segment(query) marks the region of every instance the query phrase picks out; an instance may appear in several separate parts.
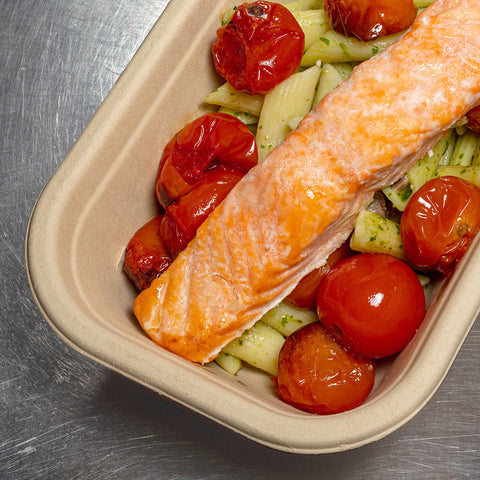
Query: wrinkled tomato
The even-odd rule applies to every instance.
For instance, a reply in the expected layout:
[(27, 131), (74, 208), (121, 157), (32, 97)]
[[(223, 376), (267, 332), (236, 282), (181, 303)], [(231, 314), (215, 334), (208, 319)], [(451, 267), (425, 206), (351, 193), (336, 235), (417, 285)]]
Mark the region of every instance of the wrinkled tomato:
[(413, 22), (417, 14), (417, 10), (412, 0), (324, 0), (324, 6), (325, 12), (333, 27), (338, 32), (349, 36), (353, 35), (364, 41), (368, 41), (380, 36), (393, 34), (401, 31), (409, 27)]
[(232, 115), (220, 113), (208, 113), (191, 122), (178, 133), (174, 137), (165, 148), (158, 171), (156, 183), (156, 195), (160, 204), (165, 208), (173, 201), (178, 199), (193, 189), (207, 171), (216, 167), (220, 167), (245, 173), (258, 163), (258, 157), (255, 137), (246, 125)]
[(126, 249), (124, 265), (124, 271), (138, 289), (142, 290), (150, 286), (151, 282), (167, 269), (172, 260), (160, 236), (159, 230), (164, 215), (159, 215), (140, 228), (134, 235), (129, 242)]
[(410, 199), (404, 212), (400, 223), (402, 239), (406, 256), (416, 266), (431, 270), (438, 270), (446, 274), (451, 272), (465, 253), (479, 229), (480, 225), (480, 189), (475, 185), (456, 177), (446, 176), (433, 179), (422, 186)]
[(167, 207), (160, 229), (161, 236), (170, 255), (175, 258), (187, 245), (194, 237), (198, 228), (208, 216), (221, 202), (239, 180), (243, 177), (242, 173), (217, 168), (206, 172), (201, 179), (191, 191)]
[(348, 350), (361, 357), (374, 359), (389, 356), (402, 350), (413, 337), (425, 315), (425, 297), (423, 289), (414, 271), (402, 261), (391, 256), (383, 254), (360, 254), (345, 259), (334, 266), (321, 282), (318, 297), (318, 315), (329, 334)]
[(287, 338), (279, 354), (278, 375), (272, 379), (278, 393), (284, 401), (306, 412), (320, 414), (331, 414), (338, 413), (352, 409), (363, 403), (370, 393), (374, 385), (375, 369), (373, 361), (357, 358), (333, 341), (319, 322), (315, 322), (301, 328)]
[(344, 242), (340, 247), (330, 254), (324, 266), (314, 270), (307, 275), (299, 282), (295, 288), (285, 299), (286, 302), (296, 307), (315, 310), (319, 286), (321, 280), (335, 264), (349, 255), (350, 251), (348, 242)]
[(303, 53), (305, 40), (303, 31), (293, 15), (282, 5), (265, 1), (258, 1), (254, 3), (246, 3), (237, 8), (230, 22), (225, 26), (217, 30), (217, 38), (212, 47), (212, 51), (215, 68), (220, 75), (236, 89), (253, 94), (262, 94), (267, 92), (296, 71), (300, 64)]
[(475, 131), (480, 133), (480, 106), (478, 106), (473, 108), (468, 112), (467, 113), (467, 127)]

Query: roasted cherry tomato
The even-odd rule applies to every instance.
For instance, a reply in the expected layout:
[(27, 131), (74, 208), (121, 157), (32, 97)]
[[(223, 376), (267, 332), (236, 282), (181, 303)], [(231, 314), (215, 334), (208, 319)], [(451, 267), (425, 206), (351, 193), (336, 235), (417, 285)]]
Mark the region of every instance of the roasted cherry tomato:
[(416, 266), (432, 270), (438, 270), (446, 274), (450, 273), (465, 253), (479, 229), (480, 225), (480, 189), (475, 185), (456, 177), (446, 176), (433, 179), (422, 186), (410, 199), (402, 216), (400, 225), (403, 244), (406, 256)]
[(479, 106), (472, 108), (467, 114), (467, 127), (477, 132), (480, 132), (480, 106)]
[(209, 169), (219, 166), (245, 173), (258, 163), (258, 156), (255, 137), (245, 124), (231, 115), (220, 113), (208, 113), (193, 121), (184, 128), (169, 142), (164, 151), (160, 164), (156, 182), (156, 195), (160, 204), (165, 208), (173, 201), (192, 190)]
[(315, 310), (319, 286), (321, 280), (335, 264), (349, 255), (350, 251), (349, 245), (346, 241), (340, 247), (330, 254), (324, 266), (314, 270), (307, 275), (299, 282), (295, 288), (285, 299), (286, 302), (296, 307)]
[(319, 322), (315, 322), (301, 328), (288, 337), (279, 353), (278, 376), (271, 378), (281, 398), (286, 402), (300, 409), (310, 413), (323, 414), (331, 414), (338, 413), (352, 409), (363, 403), (374, 386), (375, 368), (373, 361), (357, 358), (333, 341)]
[(409, 27), (413, 22), (417, 14), (417, 10), (412, 0), (324, 0), (324, 8), (327, 16), (335, 30), (342, 34), (355, 36), (364, 41), (368, 41), (380, 36), (393, 34), (401, 31)]
[(164, 272), (172, 262), (172, 260), (160, 236), (159, 230), (164, 215), (159, 215), (140, 228), (134, 235), (128, 244), (125, 255), (124, 270), (129, 277), (138, 289), (142, 290), (150, 286), (150, 283)]
[(402, 350), (412, 338), (423, 320), (425, 312), (425, 298), (422, 286), (413, 270), (400, 260), (386, 254), (360, 254), (345, 259), (334, 266), (321, 282), (318, 297), (318, 313), (320, 320), (332, 337), (354, 354), (366, 358), (379, 358), (389, 356)]
[(265, 1), (243, 4), (237, 8), (230, 22), (225, 26), (217, 30), (217, 39), (214, 43), (212, 49), (214, 64), (218, 73), (236, 89), (253, 94), (262, 94), (267, 92), (296, 71), (300, 64), (303, 53), (305, 41), (304, 34), (299, 24), (287, 8), (279, 4)]
[(167, 207), (160, 229), (161, 236), (171, 256), (175, 258), (187, 245), (194, 237), (198, 228), (208, 216), (221, 202), (239, 180), (243, 177), (243, 173), (225, 170), (217, 168), (206, 172), (201, 179), (191, 191)]

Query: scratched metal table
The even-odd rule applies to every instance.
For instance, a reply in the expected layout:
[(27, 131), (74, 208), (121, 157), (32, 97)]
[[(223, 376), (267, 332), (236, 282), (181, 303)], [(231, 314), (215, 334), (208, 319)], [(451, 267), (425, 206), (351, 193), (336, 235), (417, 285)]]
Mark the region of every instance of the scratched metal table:
[(324, 456), (296, 456), (275, 451), (258, 445), (82, 357), (59, 340), (43, 320), (30, 295), (23, 267), (23, 241), (29, 213), (42, 187), (77, 138), (166, 6), (167, 0), (0, 0), (0, 64), (1, 226), (0, 415), (0, 478), (5, 480), (66, 479), (252, 479), (332, 478), (351, 479), (480, 479), (480, 322), (474, 326), (444, 383), (428, 405), (408, 424), (383, 440), (354, 451)]

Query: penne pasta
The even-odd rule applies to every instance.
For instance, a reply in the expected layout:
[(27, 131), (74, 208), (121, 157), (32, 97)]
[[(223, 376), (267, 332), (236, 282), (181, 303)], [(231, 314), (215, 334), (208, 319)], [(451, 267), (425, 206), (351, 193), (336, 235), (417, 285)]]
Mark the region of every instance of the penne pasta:
[(304, 49), (307, 50), (310, 46), (314, 44), (317, 39), (331, 29), (331, 26), (323, 9), (317, 10), (308, 10), (294, 11), (293, 14), (301, 27), (305, 35), (305, 45)]
[(362, 210), (357, 218), (352, 236), (350, 242), (350, 246), (353, 250), (364, 253), (382, 253), (391, 255), (403, 260), (406, 259), (402, 243), (399, 223), (367, 210)]
[(287, 134), (290, 132), (289, 121), (292, 117), (304, 117), (311, 110), (320, 73), (320, 67), (314, 66), (304, 71), (296, 73), (277, 86), (265, 95), (262, 110), (259, 119), (257, 131), (257, 144), (259, 156), (259, 161), (262, 161), (273, 148), (283, 141)]
[(263, 95), (253, 95), (235, 90), (230, 84), (225, 83), (216, 89), (204, 98), (205, 103), (226, 107), (230, 108), (237, 111), (241, 111), (253, 115), (258, 116), (261, 112), (263, 101)]
[(354, 62), (338, 62), (333, 65), (340, 75), (342, 79), (343, 80), (347, 78), (352, 72), (354, 67), (357, 64)]
[(455, 166), (467, 166), (472, 164), (477, 150), (480, 143), (480, 136), (471, 130), (467, 129), (463, 134), (458, 136), (450, 159), (449, 164)]
[(472, 162), (472, 166), (480, 166), (480, 141), (475, 151)]
[(445, 138), (446, 142), (444, 151), (439, 161), (439, 166), (445, 165), (449, 165), (455, 145), (457, 137), (456, 128), (451, 128), (448, 132)]
[(412, 193), (411, 188), (409, 184), (403, 185), (404, 182), (402, 180), (398, 183), (402, 183), (400, 188), (399, 185), (391, 185), (383, 188), (382, 191), (396, 209), (400, 211), (404, 211)]
[(288, 2), (283, 5), (292, 12), (297, 11), (316, 9), (323, 9), (324, 4), (323, 0), (295, 0), (297, 1)]
[(231, 342), (223, 348), (223, 352), (234, 356), (250, 365), (265, 371), (272, 375), (276, 375), (278, 370), (278, 356), (285, 339), (281, 333), (259, 320), (253, 327), (247, 330), (238, 338)]
[(323, 64), (320, 74), (318, 85), (314, 102), (315, 105), (327, 94), (339, 85), (343, 79), (341, 75), (337, 69), (331, 64)]
[(247, 125), (252, 125), (257, 123), (258, 121), (258, 116), (248, 113), (237, 110), (232, 109), (228, 107), (220, 107), (218, 110), (219, 113), (226, 113), (231, 115), (237, 118)]
[(215, 360), (216, 363), (223, 369), (232, 375), (236, 375), (238, 371), (242, 368), (243, 364), (241, 360), (237, 357), (225, 352), (221, 351)]
[(440, 161), (452, 142), (451, 135), (447, 135), (439, 140), (432, 149), (407, 172), (407, 179), (411, 186), (413, 192), (417, 191), (422, 185), (434, 177)]
[(283, 334), (284, 336), (288, 336), (301, 327), (318, 320), (317, 314), (314, 311), (305, 309), (297, 308), (285, 302), (280, 302), (277, 306), (268, 311), (260, 320), (266, 324)]
[(429, 6), (434, 3), (435, 0), (413, 0), (414, 5), (418, 8), (421, 9), (425, 8)]
[(302, 59), (301, 66), (306, 67), (313, 65), (320, 60), (324, 63), (355, 62), (367, 60), (387, 47), (401, 36), (403, 32), (394, 35), (384, 36), (369, 42), (364, 42), (354, 37), (348, 37), (333, 30), (330, 30), (320, 37), (304, 54)]
[(453, 176), (458, 177), (475, 184), (480, 187), (480, 166), (470, 166), (449, 165), (445, 166), (440, 166), (437, 170), (435, 174), (436, 177), (447, 176)]

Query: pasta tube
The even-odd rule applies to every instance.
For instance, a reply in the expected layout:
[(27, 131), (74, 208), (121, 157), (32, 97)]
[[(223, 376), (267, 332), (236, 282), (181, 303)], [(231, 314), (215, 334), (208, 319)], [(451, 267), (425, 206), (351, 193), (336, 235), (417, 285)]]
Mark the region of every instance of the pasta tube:
[(278, 356), (285, 339), (282, 334), (259, 320), (253, 327), (245, 331), (242, 336), (234, 340), (223, 348), (223, 352), (235, 356), (250, 365), (265, 371), (273, 376), (277, 375), (278, 369)]
[(318, 320), (317, 314), (311, 310), (297, 308), (285, 302), (280, 302), (277, 306), (268, 311), (262, 318), (261, 321), (283, 334), (283, 335), (288, 336), (301, 327)]
[(284, 6), (293, 12), (298, 11), (316, 9), (322, 9), (324, 5), (323, 0), (297, 0), (291, 2), (285, 3)]
[(216, 89), (203, 99), (206, 103), (230, 108), (234, 110), (241, 111), (256, 116), (260, 115), (263, 102), (263, 95), (253, 95), (235, 90), (230, 84), (226, 83)]
[(227, 107), (219, 107), (218, 112), (222, 113), (226, 113), (231, 115), (237, 118), (247, 125), (252, 125), (257, 123), (258, 121), (258, 117), (249, 113), (231, 109)]
[(293, 12), (293, 14), (303, 31), (305, 36), (305, 45), (304, 49), (307, 50), (310, 46), (314, 44), (317, 39), (331, 29), (331, 26), (327, 18), (324, 9), (320, 10), (304, 10)]
[(339, 85), (343, 79), (341, 75), (337, 69), (333, 65), (329, 64), (322, 65), (317, 90), (314, 102), (315, 105), (327, 94)]
[(222, 351), (217, 357), (215, 361), (220, 367), (232, 375), (236, 375), (243, 365), (241, 360), (237, 357), (230, 354)]
[(451, 128), (445, 137), (446, 141), (445, 149), (439, 161), (439, 166), (445, 165), (449, 165), (455, 145), (457, 137), (456, 128)]
[(302, 59), (301, 66), (306, 67), (313, 65), (319, 61), (326, 63), (361, 61), (367, 60), (377, 53), (385, 49), (402, 35), (403, 32), (387, 36), (383, 36), (369, 42), (364, 42), (354, 37), (348, 37), (333, 30), (330, 30), (320, 37), (304, 54)]
[(314, 66), (304, 71), (294, 74), (275, 87), (265, 95), (263, 106), (259, 119), (256, 138), (259, 157), (259, 161), (262, 161), (273, 148), (284, 140), (285, 136), (290, 132), (289, 121), (292, 117), (304, 117), (311, 110), (320, 73), (320, 67)]
[(429, 152), (414, 165), (407, 173), (407, 178), (411, 186), (413, 192), (417, 191), (422, 185), (434, 177), (437, 168), (441, 160), (444, 155), (455, 142), (451, 140), (453, 135), (449, 134), (438, 141), (430, 152)]
[(449, 165), (445, 166), (439, 166), (435, 174), (436, 177), (447, 176), (453, 176), (458, 177), (475, 184), (480, 187), (480, 166), (470, 166)]
[(413, 0), (414, 5), (418, 8), (425, 8), (431, 5), (436, 0)]
[(394, 185), (388, 186), (383, 188), (382, 191), (385, 195), (391, 202), (396, 209), (403, 212), (404, 211), (412, 193), (411, 185), (407, 184), (407, 185), (399, 189)]
[(471, 130), (467, 129), (464, 133), (457, 138), (452, 154), (450, 161), (449, 160), (450, 165), (467, 166), (472, 164), (477, 150), (480, 144), (480, 136), (476, 133)]
[(403, 247), (400, 231), (400, 227), (398, 223), (367, 210), (362, 210), (358, 216), (350, 242), (350, 247), (356, 251), (366, 253), (382, 253), (391, 255), (403, 260), (406, 258)]

